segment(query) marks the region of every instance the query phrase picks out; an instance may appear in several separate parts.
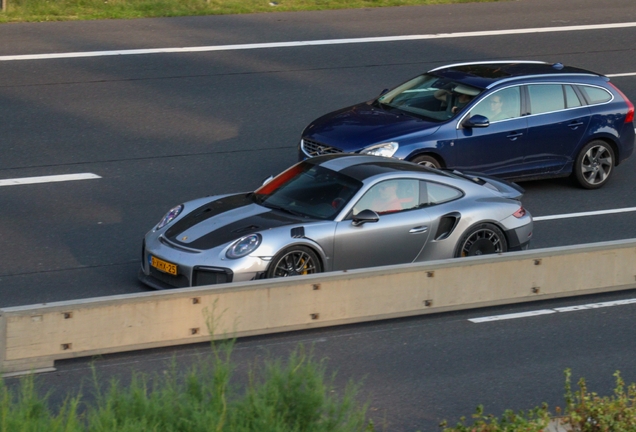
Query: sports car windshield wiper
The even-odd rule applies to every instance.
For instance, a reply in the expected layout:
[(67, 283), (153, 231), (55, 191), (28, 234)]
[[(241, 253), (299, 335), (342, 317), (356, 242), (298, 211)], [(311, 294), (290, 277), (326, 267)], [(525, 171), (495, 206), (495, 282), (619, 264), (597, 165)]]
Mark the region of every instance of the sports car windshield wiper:
[(310, 217), (308, 215), (280, 206), (269, 203), (267, 203), (264, 201), (258, 204), (268, 208), (285, 212), (293, 215), (306, 218)]

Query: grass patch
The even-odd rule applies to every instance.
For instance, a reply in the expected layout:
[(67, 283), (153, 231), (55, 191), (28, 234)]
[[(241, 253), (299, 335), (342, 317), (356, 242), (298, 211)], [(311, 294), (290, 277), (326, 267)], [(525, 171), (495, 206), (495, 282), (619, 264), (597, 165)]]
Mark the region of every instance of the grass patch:
[(636, 384), (631, 384), (627, 386), (618, 371), (614, 373), (615, 383), (614, 395), (601, 396), (594, 392), (589, 391), (584, 377), (578, 380), (578, 391), (573, 391), (571, 387), (571, 372), (568, 368), (565, 372), (566, 381), (565, 386), (565, 401), (564, 410), (557, 406), (555, 414), (549, 412), (547, 404), (529, 411), (516, 413), (508, 410), (499, 418), (492, 415), (484, 415), (483, 405), (478, 407), (470, 422), (465, 417), (454, 427), (447, 427), (447, 421), (441, 424), (445, 432), (545, 432), (549, 423), (555, 416), (559, 418), (561, 424), (569, 425), (574, 432), (636, 432)]
[(164, 375), (152, 376), (136, 372), (129, 386), (123, 386), (117, 381), (109, 382), (103, 391), (94, 371), (94, 403), (84, 402), (81, 394), (70, 396), (57, 412), (53, 412), (47, 403), (48, 395), (38, 395), (34, 375), (22, 377), (18, 391), (12, 392), (0, 380), (0, 432), (31, 431), (64, 432), (157, 432), (161, 431), (178, 432), (299, 432), (372, 432), (374, 427), (366, 418), (366, 406), (356, 402), (357, 386), (351, 385), (339, 392), (333, 385), (333, 377), (327, 377), (324, 362), (317, 361), (301, 346), (291, 354), (287, 361), (269, 360), (251, 370), (249, 383), (240, 390), (232, 378), (233, 366), (231, 360), (232, 343), (213, 346), (213, 355), (199, 362), (185, 374), (179, 374), (174, 362)]
[(499, 1), (497, 0), (4, 0), (6, 4), (6, 11), (0, 13), (0, 23), (108, 19), (127, 19), (147, 17), (165, 17), (254, 13), (288, 11), (303, 11), (398, 6)]

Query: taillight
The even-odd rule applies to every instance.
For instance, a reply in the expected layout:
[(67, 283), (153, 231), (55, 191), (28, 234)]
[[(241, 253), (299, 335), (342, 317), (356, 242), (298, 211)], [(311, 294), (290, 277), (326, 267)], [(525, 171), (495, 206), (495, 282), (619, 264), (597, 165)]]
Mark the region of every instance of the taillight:
[(517, 211), (513, 213), (513, 216), (517, 218), (521, 218), (526, 215), (526, 210), (522, 207), (520, 207)]
[(624, 93), (613, 84), (610, 82), (609, 84), (618, 92), (628, 105), (628, 111), (625, 119), (625, 123), (632, 123), (634, 119), (634, 115), (635, 109), (634, 104), (626, 97)]

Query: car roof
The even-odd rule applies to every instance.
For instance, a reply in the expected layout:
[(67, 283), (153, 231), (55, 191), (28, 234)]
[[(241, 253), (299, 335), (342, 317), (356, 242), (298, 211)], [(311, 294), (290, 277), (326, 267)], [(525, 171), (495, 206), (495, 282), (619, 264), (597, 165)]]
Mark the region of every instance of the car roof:
[(489, 88), (501, 82), (531, 77), (586, 75), (590, 76), (603, 77), (603, 75), (588, 70), (556, 63), (552, 64), (544, 62), (530, 61), (493, 61), (489, 62), (481, 62), (454, 64), (444, 66), (430, 70), (429, 74), (445, 78), (483, 89)]
[(396, 159), (378, 156), (342, 153), (315, 157), (307, 160), (307, 162), (313, 163), (343, 174), (359, 181), (364, 181), (369, 178), (382, 174), (404, 172), (421, 173), (448, 178), (448, 176), (442, 172), (409, 162)]

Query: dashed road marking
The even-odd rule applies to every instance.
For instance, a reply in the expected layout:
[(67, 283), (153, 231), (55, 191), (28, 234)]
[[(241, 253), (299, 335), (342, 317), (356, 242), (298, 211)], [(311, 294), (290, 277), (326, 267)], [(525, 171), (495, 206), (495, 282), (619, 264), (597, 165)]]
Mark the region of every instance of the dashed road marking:
[(102, 178), (94, 173), (81, 173), (79, 174), (53, 175), (49, 176), (28, 177), (20, 178), (6, 179), (0, 180), (0, 186), (11, 186), (43, 183), (60, 182), (71, 181), (95, 179)]
[(468, 319), (468, 321), (475, 323), (480, 323), (504, 320), (540, 316), (549, 314), (569, 312), (595, 309), (633, 304), (636, 303), (636, 299), (623, 299), (625, 300), (620, 300), (572, 306), (549, 309), (543, 309), (532, 311), (517, 313), (499, 315), (476, 318)]
[(632, 212), (636, 211), (636, 207), (628, 207), (630, 208), (611, 209), (583, 212), (572, 213), (542, 216), (533, 217), (533, 221), (541, 221), (572, 218), (592, 216), (601, 215), (611, 214)]

